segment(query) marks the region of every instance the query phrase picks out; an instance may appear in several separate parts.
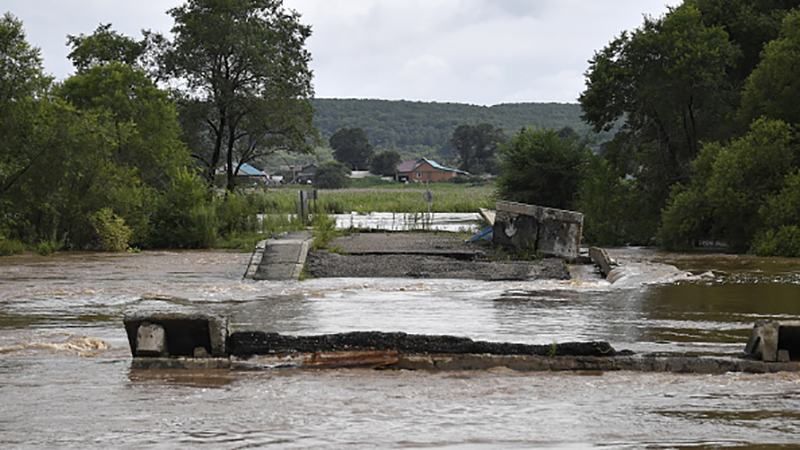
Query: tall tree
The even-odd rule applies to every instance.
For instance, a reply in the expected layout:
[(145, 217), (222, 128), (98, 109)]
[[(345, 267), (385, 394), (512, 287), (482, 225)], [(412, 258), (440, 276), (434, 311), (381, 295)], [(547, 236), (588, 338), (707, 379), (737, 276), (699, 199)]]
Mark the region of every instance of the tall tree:
[[(310, 27), (301, 24), (298, 12), (284, 8), (282, 0), (188, 0), (186, 4), (168, 11), (175, 21), (172, 31), (174, 39), (171, 43), (163, 39), (162, 62), (165, 75), (181, 82), (184, 100), (199, 109), (209, 135), (210, 151), (193, 153), (206, 164), (206, 176), (211, 182), (224, 156), (228, 191), (234, 189), (235, 153), (240, 141), (246, 138), (264, 141), (264, 136), (269, 136), (270, 145), (281, 139), (287, 147), (292, 146), (296, 136), (313, 137), (314, 133), (307, 103), (313, 92), (311, 84), (312, 73), (308, 66), (310, 55), (304, 44), (311, 33)], [(259, 123), (256, 131), (249, 130), (248, 122)], [(298, 115), (297, 109), (307, 112)]]
[(36, 119), (40, 105), (36, 99), (44, 96), (52, 80), (44, 74), (39, 49), (33, 47), (27, 42), (21, 21), (8, 13), (0, 17), (0, 133), (3, 137), (0, 141), (0, 197), (9, 190), (47, 150), (34, 144), (33, 139), (36, 129)]
[(636, 178), (641, 193), (648, 197), (649, 211), (641, 212), (657, 218), (674, 183), (688, 180), (691, 162), (697, 154), (700, 142), (727, 137), (727, 123), (734, 115), (737, 93), (728, 76), (739, 54), (723, 27), (706, 25), (699, 9), (691, 2), (671, 9), (664, 17), (658, 19), (646, 18), (642, 27), (630, 33), (625, 32), (593, 57), (587, 72), (587, 89), (579, 96), (585, 119), (593, 125), (596, 131), (613, 129), (622, 120), (623, 125), (615, 137), (614, 150), (626, 153), (615, 158), (628, 166), (625, 174)]
[(762, 60), (747, 80), (743, 95), (741, 117), (746, 124), (762, 115), (772, 118), (783, 120), (792, 124), (800, 124), (800, 80), (798, 76), (798, 64), (800, 64), (800, 10), (795, 10), (785, 18), (780, 38), (769, 43), (764, 50)]
[(373, 153), (373, 148), (364, 130), (360, 128), (342, 128), (333, 134), (329, 140), (329, 143), (334, 152), (334, 156), (336, 160), (345, 164), (353, 170), (366, 170), (369, 166), (369, 162)]
[(460, 163), (459, 168), (468, 172), (477, 174), (484, 173), (496, 173), (497, 169), (496, 152), (498, 145), (505, 141), (503, 130), (487, 123), (476, 125), (460, 125), (454, 131), (449, 144), (456, 150)]
[(110, 24), (100, 24), (91, 35), (67, 35), (68, 44), (72, 49), (68, 56), (79, 73), (93, 67), (115, 61), (131, 66), (136, 65), (138, 61), (143, 55), (147, 47), (145, 40), (139, 41), (119, 33), (112, 29)]
[(394, 176), (397, 166), (401, 161), (401, 157), (399, 153), (395, 151), (390, 150), (378, 153), (373, 157), (370, 163), (370, 168), (371, 172), (377, 174), (385, 176)]

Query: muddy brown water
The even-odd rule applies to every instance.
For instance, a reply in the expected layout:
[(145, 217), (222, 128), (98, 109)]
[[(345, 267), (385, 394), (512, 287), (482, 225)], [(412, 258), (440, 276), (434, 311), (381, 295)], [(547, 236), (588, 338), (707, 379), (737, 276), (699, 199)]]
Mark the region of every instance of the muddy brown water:
[(249, 254), (222, 252), (148, 252), (126, 255), (72, 254), (47, 257), (0, 257), (0, 447), (214, 447), (338, 448), (343, 447), (457, 448), (712, 447), (781, 447), (800, 443), (800, 375), (792, 373), (768, 375), (731, 374), (714, 376), (649, 373), (520, 373), (509, 371), (438, 373), (355, 370), (243, 372), (211, 371), (144, 372), (132, 370), (121, 318), (126, 311), (198, 308), (230, 316), (236, 329), (254, 328), (293, 334), (316, 334), (360, 330), (374, 330), (461, 335), (477, 339), (549, 344), (555, 341), (599, 339), (639, 352), (737, 354), (755, 319), (794, 319), (800, 317), (800, 261), (727, 256), (662, 254), (638, 248), (612, 252), (618, 259), (673, 264), (696, 273), (713, 271), (713, 277), (672, 285), (641, 285), (619, 289), (590, 276), (581, 281), (487, 282), (457, 280), (365, 279), (329, 279), (290, 283), (241, 281)]

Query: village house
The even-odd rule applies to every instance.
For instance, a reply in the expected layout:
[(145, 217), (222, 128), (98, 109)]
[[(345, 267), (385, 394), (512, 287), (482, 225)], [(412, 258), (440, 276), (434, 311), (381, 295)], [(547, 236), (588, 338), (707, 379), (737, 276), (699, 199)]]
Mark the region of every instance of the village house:
[(420, 158), (415, 160), (409, 160), (401, 162), (396, 168), (395, 179), (401, 182), (439, 182), (451, 180), (461, 175), (469, 175), (469, 173), (461, 170), (444, 166), (431, 159), (424, 158)]
[[(234, 176), (234, 181), (237, 186), (249, 186), (264, 185), (269, 183), (269, 177), (267, 173), (247, 163), (242, 163), (239, 167)], [(218, 185), (223, 185), (225, 181), (226, 171), (226, 166), (222, 166), (216, 170), (216, 181)], [(236, 170), (236, 166), (234, 164), (234, 170)]]

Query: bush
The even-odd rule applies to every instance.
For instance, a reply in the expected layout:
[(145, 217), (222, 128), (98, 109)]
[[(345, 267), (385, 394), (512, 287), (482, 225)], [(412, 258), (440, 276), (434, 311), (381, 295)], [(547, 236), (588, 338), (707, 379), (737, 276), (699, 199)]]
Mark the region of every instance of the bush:
[(326, 248), (332, 239), (333, 239), (339, 235), (336, 229), (336, 220), (323, 213), (314, 214), (312, 221), (313, 235), (314, 239), (312, 245), (314, 250)]
[(173, 178), (170, 187), (160, 196), (153, 220), (153, 231), (151, 237), (151, 246), (162, 248), (208, 248), (214, 244), (217, 234), (217, 226), (216, 213), (214, 206), (208, 197), (208, 193), (205, 183), (194, 173), (186, 169), (180, 169)]
[(777, 230), (767, 230), (759, 233), (754, 240), (751, 251), (760, 256), (773, 256), (800, 257), (800, 226), (793, 225), (779, 227)]
[(335, 161), (330, 161), (320, 165), (314, 179), (314, 185), (321, 189), (340, 189), (348, 186), (350, 170), (342, 163)]
[(48, 256), (52, 254), (61, 249), (62, 245), (57, 242), (53, 240), (44, 240), (36, 244), (36, 252), (43, 256)]
[(374, 155), (370, 162), (370, 171), (375, 174), (386, 176), (394, 176), (397, 165), (401, 162), (401, 157), (399, 153), (395, 151), (389, 150)]
[(8, 256), (21, 253), (25, 251), (25, 245), (21, 241), (10, 239), (6, 239), (0, 238), (0, 256)]
[(120, 252), (127, 250), (129, 245), (132, 234), (132, 230), (126, 225), (124, 220), (113, 212), (110, 208), (103, 208), (90, 215), (90, 222), (97, 236), (99, 249), (103, 251)]
[(256, 202), (251, 200), (247, 195), (229, 193), (226, 198), (217, 202), (216, 209), (216, 213), (219, 233), (224, 236), (231, 236), (237, 233), (246, 232), (252, 232), (257, 230), (258, 224), (256, 206)]
[(523, 129), (508, 143), (500, 146), (501, 164), (501, 174), (498, 180), (499, 196), (504, 199), (542, 206), (565, 209), (572, 209), (581, 180), (588, 154), (586, 150), (575, 141), (560, 138), (556, 131)]

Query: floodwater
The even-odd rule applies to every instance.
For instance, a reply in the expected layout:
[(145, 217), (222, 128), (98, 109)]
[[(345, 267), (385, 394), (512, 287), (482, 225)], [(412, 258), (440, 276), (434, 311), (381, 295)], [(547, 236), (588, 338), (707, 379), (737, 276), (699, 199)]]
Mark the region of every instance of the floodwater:
[(146, 252), (138, 254), (70, 254), (51, 257), (23, 256), (0, 258), (0, 448), (33, 447), (140, 447), (415, 448), (616, 448), (733, 447), (766, 448), (789, 447), (800, 442), (800, 374), (687, 375), (656, 373), (519, 373), (508, 370), (442, 373), (358, 370), (305, 371), (293, 369), (258, 372), (198, 371), (150, 372), (133, 370), (121, 319), (125, 311), (201, 309), (231, 316), (235, 327), (301, 334), (372, 330), (451, 334), (479, 339), (548, 344), (557, 341), (601, 339), (638, 352), (733, 354), (740, 352), (755, 319), (794, 319), (800, 315), (800, 261), (712, 255), (672, 255), (637, 249), (613, 252), (616, 258), (646, 264), (666, 262), (705, 277), (668, 285), (641, 284), (618, 288), (589, 275), (580, 281), (498, 282), (396, 279), (392, 280), (334, 279), (282, 283), (241, 281), (249, 254), (224, 252)]
[(336, 222), (336, 227), (340, 229), (354, 229), (374, 231), (421, 231), (474, 232), (478, 230), (482, 219), (479, 213), (411, 213), (377, 212), (362, 214), (353, 212), (349, 214), (332, 214)]

